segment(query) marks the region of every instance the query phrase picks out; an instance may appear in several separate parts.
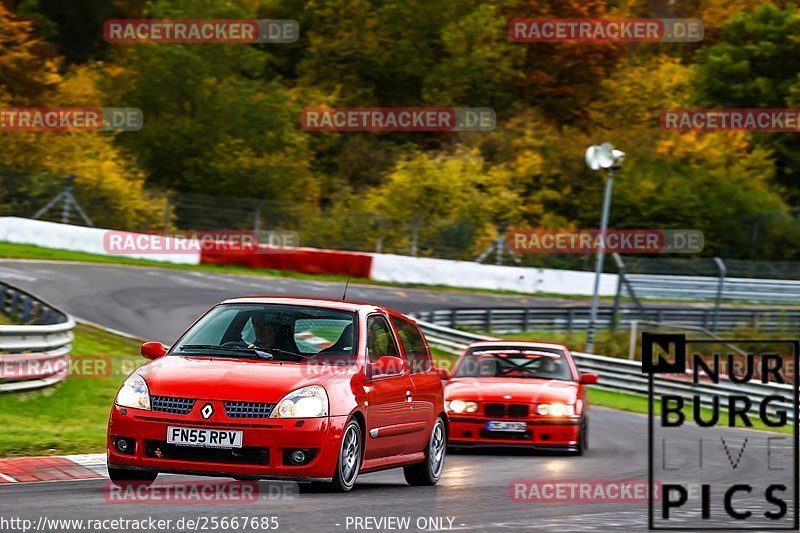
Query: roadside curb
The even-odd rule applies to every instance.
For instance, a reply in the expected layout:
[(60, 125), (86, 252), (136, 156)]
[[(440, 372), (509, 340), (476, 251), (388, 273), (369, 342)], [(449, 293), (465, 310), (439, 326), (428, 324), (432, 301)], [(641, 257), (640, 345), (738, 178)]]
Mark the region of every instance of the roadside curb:
[(102, 454), (86, 454), (59, 456), (24, 457), (0, 459), (0, 486), (14, 484), (95, 479), (107, 478), (106, 455)]

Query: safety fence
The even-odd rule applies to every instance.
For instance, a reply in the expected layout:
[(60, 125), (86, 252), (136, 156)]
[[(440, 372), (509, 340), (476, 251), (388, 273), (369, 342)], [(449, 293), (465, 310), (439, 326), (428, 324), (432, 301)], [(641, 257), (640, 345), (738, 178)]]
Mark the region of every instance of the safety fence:
[[(755, 407), (769, 396), (781, 396), (781, 400), (769, 402), (768, 412), (773, 415), (779, 410), (785, 410), (790, 417), (793, 412), (793, 387), (787, 384), (735, 383), (720, 380), (720, 383), (702, 382), (698, 384), (693, 383), (689, 374), (657, 376), (654, 381), (654, 390), (659, 396), (663, 394), (673, 394), (686, 398), (694, 398), (706, 407), (712, 406), (721, 397), (727, 397), (734, 394), (747, 396)], [(581, 372), (598, 374), (600, 378), (598, 384), (591, 387), (617, 392), (640, 395), (648, 395), (648, 375), (643, 373), (641, 362), (623, 359), (579, 352), (571, 352), (576, 364)], [(464, 332), (418, 319), (418, 324), (423, 331), (430, 345), (453, 354), (459, 354), (472, 342), (498, 339), (494, 337)]]
[(663, 299), (713, 300), (718, 296), (725, 301), (733, 301), (796, 304), (800, 303), (800, 281), (792, 280), (741, 278), (724, 278), (720, 287), (720, 279), (711, 277), (640, 274), (626, 274), (638, 298)]
[(47, 386), (58, 382), (68, 375), (70, 358), (75, 322), (72, 317), (26, 292), (4, 283), (0, 282), (0, 307), (10, 323), (0, 325), (0, 392), (17, 391)]
[[(415, 312), (416, 317), (432, 324), (468, 330), (503, 333), (522, 332), (533, 330), (561, 332), (582, 331), (588, 328), (590, 316), (590, 306), (583, 305), (564, 307), (526, 307), (483, 309), (471, 308), (455, 308)], [(632, 323), (644, 321), (699, 327), (708, 329), (714, 324), (716, 309), (709, 307), (677, 307), (669, 306), (621, 307), (616, 310), (605, 306), (598, 309), (596, 328), (609, 328), (615, 324), (620, 329), (629, 329)], [(753, 332), (776, 332), (800, 329), (800, 308), (728, 307), (721, 307), (716, 318), (717, 331), (732, 331), (738, 328), (747, 328)]]

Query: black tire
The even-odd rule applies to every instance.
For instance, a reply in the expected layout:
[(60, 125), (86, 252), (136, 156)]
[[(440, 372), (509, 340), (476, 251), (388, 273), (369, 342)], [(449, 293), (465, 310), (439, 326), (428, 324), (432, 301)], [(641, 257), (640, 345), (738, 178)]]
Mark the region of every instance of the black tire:
[(109, 464), (108, 470), (110, 481), (116, 486), (121, 488), (134, 485), (147, 487), (151, 486), (158, 476), (158, 472), (146, 472), (117, 468)]
[(443, 419), (440, 416), (435, 423), (425, 450), (425, 459), (423, 462), (404, 468), (404, 476), (406, 480), (410, 485), (419, 486), (431, 486), (437, 484), (443, 471), (447, 448), (447, 438), (446, 427)]
[(588, 450), (588, 421), (585, 421), (580, 425), (578, 444), (576, 449), (572, 453), (573, 455), (580, 456), (584, 455), (585, 451)]
[(351, 419), (348, 423), (343, 432), (337, 464), (332, 481), (329, 485), (332, 491), (342, 493), (349, 492), (355, 484), (361, 467), (363, 456), (363, 432), (357, 420)]

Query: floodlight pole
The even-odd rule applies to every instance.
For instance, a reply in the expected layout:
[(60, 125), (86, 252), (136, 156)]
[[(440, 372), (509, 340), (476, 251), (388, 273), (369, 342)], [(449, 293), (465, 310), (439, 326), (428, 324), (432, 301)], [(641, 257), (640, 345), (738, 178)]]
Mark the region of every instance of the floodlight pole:
[(613, 166), (607, 169), (607, 174), (601, 219), (600, 236), (600, 245), (596, 256), (594, 288), (593, 293), (590, 314), (590, 318), (585, 349), (585, 353), (592, 353), (594, 349), (594, 343), (597, 315), (599, 300), (599, 286), (604, 263), (606, 232), (607, 231), (613, 184), (614, 170)]

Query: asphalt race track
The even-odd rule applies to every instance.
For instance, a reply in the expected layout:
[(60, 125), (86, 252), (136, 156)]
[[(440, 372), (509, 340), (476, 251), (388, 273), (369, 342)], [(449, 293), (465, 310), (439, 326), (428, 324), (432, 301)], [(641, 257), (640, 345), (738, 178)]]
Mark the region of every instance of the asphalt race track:
[[(399, 470), (363, 475), (352, 493), (346, 495), (305, 493), (249, 505), (124, 505), (108, 503), (104, 497), (105, 480), (0, 485), (0, 515), (38, 520), (42, 515), (52, 518), (142, 518), (169, 519), (234, 516), (276, 516), (280, 531), (387, 531), (388, 527), (355, 528), (351, 521), (356, 517), (411, 517), (411, 531), (417, 531), (416, 518), (445, 518), (443, 527), (426, 530), (491, 531), (644, 531), (648, 525), (646, 503), (537, 503), (512, 501), (509, 490), (513, 480), (561, 481), (576, 480), (647, 480), (647, 417), (592, 407), (590, 419), (590, 448), (583, 458), (520, 451), (464, 452), (449, 455), (441, 483), (432, 489), (407, 487)], [(224, 275), (166, 269), (121, 267), (64, 263), (0, 261), (0, 278), (23, 288), (81, 318), (141, 337), (170, 343), (192, 320), (217, 301), (233, 296), (264, 294), (341, 297), (342, 284), (288, 279)], [(714, 430), (713, 434), (683, 427), (679, 438), (669, 439), (669, 456), (677, 464), (686, 459), (682, 467), (725, 486), (735, 483), (765, 484), (771, 478), (764, 467), (767, 434), (742, 430)], [(453, 306), (552, 304), (558, 301), (519, 297), (355, 285), (350, 288), (348, 299), (372, 301), (404, 311)], [(720, 436), (726, 439), (733, 455), (738, 454), (745, 437), (749, 440), (738, 469), (732, 468), (730, 457), (719, 445)], [(694, 502), (684, 510), (685, 526), (694, 529), (698, 524), (699, 506)], [(788, 445), (779, 443), (772, 448), (772, 462), (786, 461), (791, 456)], [(702, 464), (693, 469), (690, 458), (697, 458), (698, 438), (706, 440)], [(760, 493), (753, 493), (754, 514), (770, 509)], [(701, 526), (718, 524), (720, 503), (715, 501), (712, 517)], [(178, 480), (177, 476), (162, 476), (159, 480)], [(785, 476), (785, 472), (772, 472), (772, 477)]]

